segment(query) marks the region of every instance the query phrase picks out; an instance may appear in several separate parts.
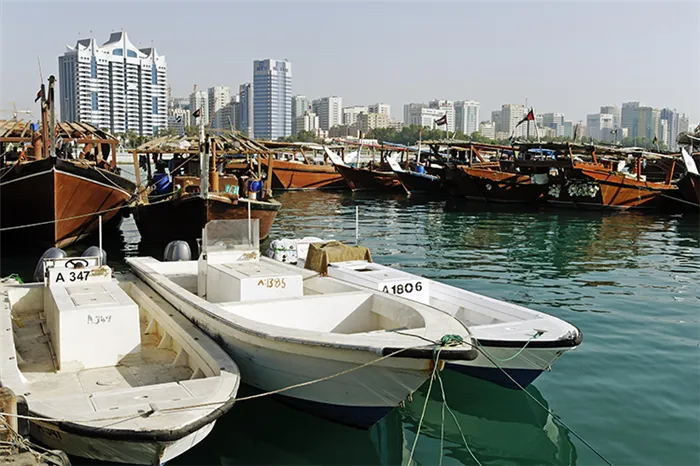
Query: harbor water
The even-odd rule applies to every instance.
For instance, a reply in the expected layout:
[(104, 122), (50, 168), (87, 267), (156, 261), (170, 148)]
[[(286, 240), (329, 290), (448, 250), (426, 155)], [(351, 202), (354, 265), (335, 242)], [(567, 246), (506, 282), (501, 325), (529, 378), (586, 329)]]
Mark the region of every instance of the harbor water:
[[(427, 403), (413, 459), (417, 464), (439, 464), (441, 451), (444, 464), (533, 465), (596, 465), (605, 463), (575, 436), (572, 429), (615, 465), (700, 465), (700, 225), (698, 216), (660, 216), (628, 212), (612, 213), (500, 208), (488, 205), (371, 194), (295, 192), (277, 195), (283, 205), (271, 233), (271, 238), (313, 236), (355, 243), (355, 206), (359, 206), (359, 242), (370, 248), (375, 261), (502, 300), (506, 300), (560, 317), (578, 326), (584, 334), (582, 346), (562, 357), (523, 393), (447, 371), (443, 372), (446, 398), (459, 427), (448, 411), (442, 423), (442, 395), (436, 385)], [(427, 394), (427, 384), (408, 401), (367, 432), (335, 424), (289, 408), (270, 397), (242, 402), (218, 422), (210, 437), (170, 464), (240, 464), (335, 465), (406, 464), (416, 436)], [(150, 255), (161, 258), (163, 252), (142, 244), (132, 218), (127, 218), (118, 232), (104, 237), (110, 265), (123, 270), (125, 256)], [(18, 272), (29, 281), (37, 257), (15, 257), (3, 250), (1, 275)], [(78, 246), (68, 251), (80, 253), (87, 245)], [(564, 422), (557, 421), (543, 406)]]

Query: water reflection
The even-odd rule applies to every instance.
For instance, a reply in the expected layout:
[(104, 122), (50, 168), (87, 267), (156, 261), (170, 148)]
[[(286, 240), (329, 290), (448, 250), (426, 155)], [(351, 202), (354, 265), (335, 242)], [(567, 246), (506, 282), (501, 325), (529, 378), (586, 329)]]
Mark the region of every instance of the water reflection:
[[(549, 465), (575, 465), (577, 457), (576, 448), (569, 438), (569, 432), (524, 392), (506, 389), (481, 380), (474, 379), (446, 370), (442, 375), (448, 403), (461, 427), (472, 453), (483, 464), (526, 464)], [(438, 463), (440, 433), (442, 424), (442, 397), (436, 381), (427, 407), (415, 456), (419, 464), (434, 464)], [(461, 464), (476, 464), (466, 448), (456, 425), (449, 414), (445, 412), (444, 436), (445, 442), (445, 456)], [(400, 412), (409, 452), (415, 436), (427, 392), (425, 385)], [(529, 386), (528, 393), (548, 409), (548, 403), (535, 386)]]

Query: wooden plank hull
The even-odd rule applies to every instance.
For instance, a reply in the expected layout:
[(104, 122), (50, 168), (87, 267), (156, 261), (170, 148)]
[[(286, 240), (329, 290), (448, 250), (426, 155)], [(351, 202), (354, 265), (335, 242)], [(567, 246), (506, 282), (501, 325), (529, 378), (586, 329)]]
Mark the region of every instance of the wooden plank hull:
[(428, 194), (433, 195), (440, 194), (444, 194), (443, 188), (442, 178), (412, 172), (404, 171), (402, 172), (395, 172), (405, 191), (409, 194)]
[(695, 174), (687, 173), (684, 177), (679, 180), (677, 184), (683, 200), (691, 203), (700, 208), (700, 176)]
[(654, 209), (659, 207), (665, 197), (673, 197), (677, 188), (671, 185), (641, 181), (614, 173), (600, 170), (580, 169), (574, 176), (567, 179), (562, 183), (550, 183), (547, 196), (547, 202), (554, 205), (570, 208), (585, 209)]
[[(284, 161), (275, 160), (273, 163), (272, 189), (289, 190), (328, 189), (347, 189), (347, 185), (340, 174), (336, 171), (335, 167), (328, 165), (313, 165)], [(267, 167), (267, 161), (263, 159), (262, 162), (263, 166)]]
[(400, 181), (394, 172), (380, 172), (346, 166), (338, 165), (336, 167), (349, 187), (354, 191), (359, 191), (368, 190), (395, 193), (399, 193), (404, 191)]
[(525, 204), (533, 204), (541, 201), (546, 188), (541, 185), (533, 184), (529, 176), (482, 168), (477, 168), (465, 166), (458, 166), (450, 171), (449, 189), (452, 194), (459, 197), (464, 197), (468, 199), (486, 202)]
[(267, 237), (281, 204), (276, 201), (250, 201), (246, 199), (239, 199), (236, 204), (227, 198), (214, 195), (205, 200), (197, 195), (186, 195), (181, 197), (150, 203), (139, 204), (134, 209), (134, 216), (138, 229), (143, 241), (148, 243), (163, 244), (176, 240), (184, 240), (194, 247), (197, 239), (201, 238), (202, 230), (208, 221), (215, 220), (247, 219), (249, 202), (251, 207), (251, 219), (259, 219), (259, 226), (260, 240)]
[(1, 172), (0, 191), (0, 228), (10, 228), (25, 225), (41, 224), (31, 227), (2, 231), (2, 242), (4, 247), (26, 243), (34, 247), (64, 247), (82, 239), (95, 232), (98, 226), (98, 212), (107, 211), (102, 214), (103, 223), (118, 222), (124, 214), (120, 210), (130, 199), (136, 188), (134, 183), (113, 173), (80, 163), (52, 157), (24, 163)]

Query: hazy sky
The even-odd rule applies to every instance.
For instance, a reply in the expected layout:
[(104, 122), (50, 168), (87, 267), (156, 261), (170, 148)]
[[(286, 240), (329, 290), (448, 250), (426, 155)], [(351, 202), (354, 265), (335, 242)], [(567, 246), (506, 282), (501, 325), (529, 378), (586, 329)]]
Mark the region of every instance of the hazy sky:
[(393, 117), (401, 120), (403, 103), (440, 99), (480, 101), (482, 121), (503, 103), (526, 103), (538, 113), (563, 112), (567, 119), (580, 120), (603, 105), (620, 105), (622, 101), (639, 100), (644, 105), (675, 108), (690, 115), (691, 124), (700, 122), (700, 1), (681, 3), (591, 3), (587, 2), (447, 3), (173, 3), (82, 2), (16, 3), (0, 0), (0, 108), (32, 109), (38, 118), (38, 105), (32, 102), (40, 83), (37, 56), (41, 59), (44, 77), (57, 73), (57, 57), (80, 38), (93, 37), (102, 45), (113, 31), (124, 30), (138, 47), (155, 46), (167, 59), (169, 80), (174, 96), (188, 96), (195, 83), (201, 88), (225, 84), (237, 90), (239, 84), (252, 80), (252, 60), (265, 58), (288, 59), (292, 62), (293, 92), (312, 98), (333, 95), (343, 96), (344, 106), (382, 101), (391, 104)]

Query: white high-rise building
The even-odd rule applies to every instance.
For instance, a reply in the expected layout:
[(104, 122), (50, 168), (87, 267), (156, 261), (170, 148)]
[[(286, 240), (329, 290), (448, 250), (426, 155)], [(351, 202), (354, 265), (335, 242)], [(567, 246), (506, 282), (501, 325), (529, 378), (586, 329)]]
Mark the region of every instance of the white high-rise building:
[[(203, 90), (195, 91), (190, 94), (190, 108), (192, 113), (194, 113), (198, 110), (201, 110), (201, 122), (204, 126), (208, 125), (210, 120), (209, 115), (208, 92)], [(192, 117), (192, 125), (198, 125), (200, 122), (200, 120)]]
[(239, 86), (239, 116), (237, 124), (237, 129), (250, 138), (254, 138), (254, 102), (253, 83), (246, 83)]
[(355, 124), (357, 120), (360, 113), (373, 113), (368, 111), (368, 107), (364, 106), (353, 106), (343, 108), (342, 113), (343, 111), (342, 124), (349, 126)]
[(613, 123), (614, 119), (612, 114), (605, 114), (599, 113), (597, 114), (591, 114), (587, 115), (586, 127), (587, 131), (586, 135), (596, 141), (600, 141), (613, 142), (614, 136), (610, 131), (615, 128)]
[(688, 132), (691, 130), (690, 125), (689, 117), (684, 113), (685, 114), (680, 114), (679, 118), (678, 129), (678, 133), (684, 132)]
[(367, 112), (377, 114), (382, 114), (386, 115), (390, 120), (391, 116), (391, 108), (389, 104), (379, 103), (369, 105)]
[[(500, 130), (509, 135), (513, 134), (515, 138), (524, 137), (527, 133), (527, 123), (522, 124), (516, 128), (516, 126), (524, 117), (526, 112), (524, 105), (518, 104), (504, 104), (502, 107), (500, 117), (501, 121)], [(531, 122), (531, 135), (535, 135), (534, 122)]]
[(139, 49), (131, 43), (125, 32), (111, 33), (109, 40), (101, 46), (97, 45), (94, 39), (83, 39), (78, 41), (75, 47), (67, 47), (66, 52), (58, 58), (61, 120), (71, 122), (87, 122), (116, 134), (133, 131), (142, 136), (150, 136), (167, 127), (168, 121), (167, 66), (165, 58), (152, 47)]
[[(443, 110), (435, 108), (430, 108), (422, 104), (411, 103), (411, 104), (404, 104), (404, 126), (416, 125), (422, 127), (427, 127), (431, 129), (437, 128), (434, 121), (439, 119), (446, 114)], [(441, 129), (445, 129), (442, 125)]]
[(613, 116), (612, 125), (613, 123), (613, 129), (621, 128), (621, 111), (620, 107), (612, 105), (614, 106), (600, 106), (600, 114), (609, 114)]
[(496, 123), (491, 121), (480, 122), (479, 129), (479, 134), (484, 137), (492, 139), (495, 139), (496, 131)]
[(470, 135), (475, 132), (479, 131), (479, 123), (480, 103), (475, 101), (459, 101), (455, 103), (455, 130), (461, 132), (466, 135)]
[(292, 115), (292, 134), (297, 135), (302, 129), (297, 128), (296, 123), (298, 118), (303, 115), (310, 110), (310, 104), (307, 98), (303, 95), (296, 95), (292, 97), (292, 105), (291, 109)]
[(227, 86), (215, 86), (208, 89), (208, 98), (209, 114), (211, 122), (211, 127), (214, 129), (222, 129), (229, 128), (229, 123), (226, 117), (222, 111), (225, 107), (229, 105), (231, 101), (230, 88)]
[(274, 140), (291, 135), (292, 127), (291, 109), (292, 99), (292, 80), (291, 63), (286, 60), (276, 60), (267, 59), (263, 60), (255, 60), (253, 66), (253, 102), (254, 131), (255, 137), (259, 139)]
[(313, 112), (318, 115), (321, 129), (327, 131), (334, 126), (341, 125), (343, 121), (342, 118), (342, 97), (334, 96), (330, 96), (314, 100), (312, 103)]
[(542, 121), (541, 126), (554, 129), (555, 135), (559, 137), (564, 136), (564, 117), (563, 113), (546, 113), (542, 115)]
[(297, 130), (297, 134), (302, 131), (311, 132), (316, 132), (320, 129), (319, 124), (319, 117), (313, 112), (306, 111), (301, 115), (296, 118), (295, 126)]
[(168, 123), (168, 128), (174, 128), (180, 135), (184, 135), (184, 128), (191, 125), (191, 117), (189, 109), (187, 109), (180, 107), (169, 108)]

